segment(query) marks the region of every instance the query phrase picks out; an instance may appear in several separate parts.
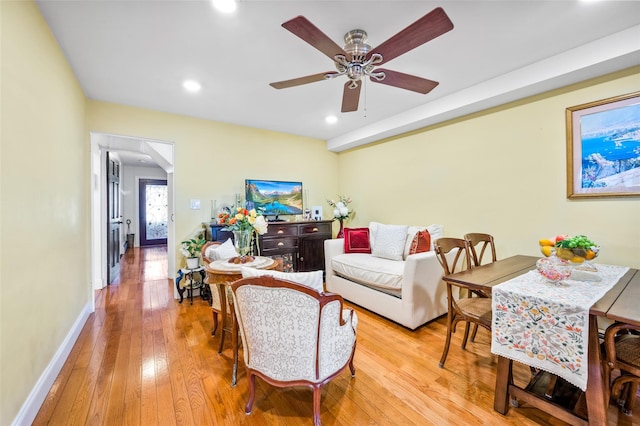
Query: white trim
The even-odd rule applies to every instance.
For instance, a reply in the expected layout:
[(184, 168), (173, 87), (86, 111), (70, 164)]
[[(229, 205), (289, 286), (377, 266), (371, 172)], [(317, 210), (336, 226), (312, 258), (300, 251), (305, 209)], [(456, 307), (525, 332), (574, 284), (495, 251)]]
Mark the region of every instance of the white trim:
[(16, 426), (32, 424), (37, 414), (45, 400), (49, 392), (68, 357), (82, 330), (91, 312), (91, 305), (89, 302), (83, 309), (55, 354), (51, 361), (45, 369), (26, 399), (17, 415), (11, 424)]

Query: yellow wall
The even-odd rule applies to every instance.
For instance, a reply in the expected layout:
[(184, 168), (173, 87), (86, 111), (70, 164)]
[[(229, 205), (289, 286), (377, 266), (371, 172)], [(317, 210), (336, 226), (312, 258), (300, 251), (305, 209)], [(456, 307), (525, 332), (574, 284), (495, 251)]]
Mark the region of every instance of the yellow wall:
[[(369, 146), (338, 154), (327, 152), (324, 141), (94, 101), (87, 101), (36, 6), (31, 2), (0, 1), (1, 72), (0, 219), (0, 424), (10, 424), (90, 298), (90, 159), (89, 130), (175, 142), (176, 238), (188, 234), (197, 224), (210, 218), (209, 199), (231, 202), (235, 193), (242, 193), (244, 178), (302, 180), (313, 204), (324, 206), (326, 219), (331, 216), (325, 198), (341, 194), (353, 196), (356, 216), (349, 226), (365, 225), (370, 221), (418, 224), (443, 223), (447, 235), (460, 236), (470, 230), (495, 234), (500, 258), (518, 253), (538, 255), (537, 239), (561, 233), (585, 233), (602, 245), (601, 262), (640, 267), (640, 198), (568, 201), (565, 195), (564, 108), (637, 90), (640, 85), (640, 68), (612, 75)], [(189, 199), (201, 199), (202, 210), (189, 210)]]
[[(338, 187), (337, 154), (327, 151), (325, 142), (321, 140), (176, 115), (103, 102), (88, 101), (88, 126), (91, 131), (139, 137), (174, 142), (176, 217), (176, 243), (182, 242), (200, 223), (211, 221), (211, 200), (217, 200), (219, 206), (223, 203), (235, 203), (235, 194), (239, 193), (244, 199), (244, 182), (246, 178), (302, 181), (304, 190), (308, 193), (312, 205), (326, 205), (325, 198), (333, 195)], [(201, 210), (190, 210), (190, 199), (200, 199)], [(178, 251), (178, 264), (183, 259)], [(331, 218), (327, 210), (325, 217)]]
[(1, 173), (0, 254), (0, 352), (0, 425), (10, 424), (81, 312), (90, 303), (89, 200), (89, 141), (85, 125), (85, 98), (72, 72), (34, 2), (1, 1), (0, 5), (2, 46), (1, 53)]
[(517, 254), (539, 255), (538, 240), (561, 234), (585, 234), (602, 246), (598, 262), (640, 267), (640, 197), (579, 200), (567, 200), (566, 195), (566, 163), (565, 108), (636, 91), (640, 86), (640, 67), (628, 70), (461, 119), (435, 126), (401, 137), (342, 153), (339, 157), (340, 192), (353, 197), (356, 215), (348, 226), (366, 226), (371, 220), (386, 223), (424, 225), (439, 223), (445, 225), (445, 235), (461, 237), (465, 232), (485, 232), (495, 235), (499, 258)]

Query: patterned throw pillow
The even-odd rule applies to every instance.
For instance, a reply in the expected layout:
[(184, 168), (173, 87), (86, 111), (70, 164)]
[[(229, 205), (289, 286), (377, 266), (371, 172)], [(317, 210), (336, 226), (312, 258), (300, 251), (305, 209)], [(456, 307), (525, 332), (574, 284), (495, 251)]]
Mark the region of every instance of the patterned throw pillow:
[(344, 228), (344, 253), (371, 253), (371, 249), (369, 237), (369, 228)]
[(430, 251), (431, 245), (431, 238), (430, 234), (428, 230), (424, 230), (422, 231), (418, 231), (412, 240), (409, 252), (409, 255)]
[(394, 260), (403, 260), (403, 254), (409, 227), (404, 225), (389, 225), (379, 224), (374, 242), (371, 250), (372, 256)]

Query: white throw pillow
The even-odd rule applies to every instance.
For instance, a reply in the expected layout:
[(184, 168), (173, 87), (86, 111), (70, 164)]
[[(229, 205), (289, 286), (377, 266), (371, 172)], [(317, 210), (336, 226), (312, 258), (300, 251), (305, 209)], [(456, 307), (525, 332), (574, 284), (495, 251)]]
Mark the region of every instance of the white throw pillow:
[(241, 267), (241, 270), (243, 278), (251, 277), (255, 277), (267, 275), (273, 277), (290, 281), (309, 287), (321, 293), (324, 291), (323, 284), (323, 272), (322, 270), (307, 272), (285, 272), (252, 268), (248, 267)]
[(219, 245), (215, 245), (208, 247), (205, 253), (206, 257), (212, 261), (219, 260), (224, 260), (229, 259), (238, 255), (238, 254), (232, 241), (230, 237), (223, 243)]
[(373, 256), (393, 260), (403, 260), (403, 255), (409, 226), (403, 225), (392, 225), (376, 224), (376, 235), (372, 242), (371, 248)]

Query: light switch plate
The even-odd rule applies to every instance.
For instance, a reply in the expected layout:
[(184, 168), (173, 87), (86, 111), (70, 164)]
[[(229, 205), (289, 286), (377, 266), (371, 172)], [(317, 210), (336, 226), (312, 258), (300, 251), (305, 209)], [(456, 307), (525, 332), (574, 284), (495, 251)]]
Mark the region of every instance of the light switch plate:
[(200, 200), (198, 199), (191, 199), (190, 202), (190, 208), (195, 210), (199, 210), (200, 208)]

